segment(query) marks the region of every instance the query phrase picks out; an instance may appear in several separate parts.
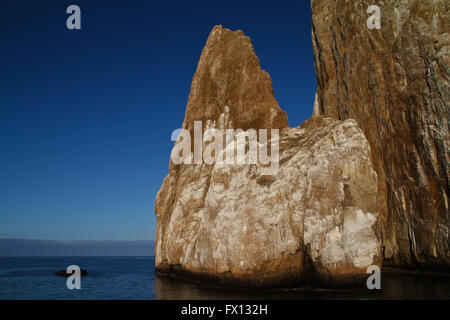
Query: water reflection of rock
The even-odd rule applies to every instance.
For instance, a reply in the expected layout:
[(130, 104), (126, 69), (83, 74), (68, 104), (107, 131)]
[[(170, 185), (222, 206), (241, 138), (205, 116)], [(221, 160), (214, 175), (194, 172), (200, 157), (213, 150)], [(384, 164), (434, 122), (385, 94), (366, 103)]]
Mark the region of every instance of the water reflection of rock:
[(156, 276), (155, 281), (155, 295), (157, 299), (168, 300), (203, 300), (214, 299), (221, 300), (266, 299), (292, 299), (296, 300), (313, 299), (450, 299), (450, 276), (441, 275), (426, 275), (389, 272), (382, 272), (382, 290), (324, 290), (303, 288), (284, 290), (246, 290), (225, 288), (209, 287), (195, 283), (182, 280)]

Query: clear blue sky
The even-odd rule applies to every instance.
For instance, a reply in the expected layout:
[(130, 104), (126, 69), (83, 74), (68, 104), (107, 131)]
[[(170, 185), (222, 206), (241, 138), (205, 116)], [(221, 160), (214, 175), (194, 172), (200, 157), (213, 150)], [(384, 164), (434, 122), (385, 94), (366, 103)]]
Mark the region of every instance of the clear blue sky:
[[(0, 8), (0, 238), (30, 238), (64, 240), (153, 240), (155, 230), (154, 199), (168, 170), (172, 131), (181, 126), (191, 83), (201, 51), (212, 27), (218, 23), (233, 30), (242, 29), (251, 39), (263, 67), (272, 77), (276, 100), (287, 113), (291, 127), (299, 125), (311, 116), (316, 85), (311, 40), (310, 4), (307, 0), (287, 1), (145, 1), (141, 0), (115, 1), (41, 1), (1, 0)], [(82, 14), (82, 30), (70, 32), (66, 27), (66, 8), (72, 4), (80, 5)]]

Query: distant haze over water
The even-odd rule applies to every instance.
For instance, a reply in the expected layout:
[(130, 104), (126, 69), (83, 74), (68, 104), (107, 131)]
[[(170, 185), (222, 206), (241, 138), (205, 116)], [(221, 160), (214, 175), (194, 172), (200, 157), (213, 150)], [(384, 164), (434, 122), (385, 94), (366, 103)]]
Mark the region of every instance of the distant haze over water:
[(154, 240), (135, 240), (131, 241), (107, 240), (85, 240), (69, 241), (49, 240), (27, 239), (0, 239), (0, 256), (154, 256)]

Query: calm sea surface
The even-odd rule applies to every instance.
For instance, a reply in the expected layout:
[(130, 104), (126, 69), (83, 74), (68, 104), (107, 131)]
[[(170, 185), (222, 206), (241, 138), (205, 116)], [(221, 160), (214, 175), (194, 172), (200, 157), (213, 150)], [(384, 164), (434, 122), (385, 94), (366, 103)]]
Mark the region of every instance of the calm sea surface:
[[(0, 257), (0, 299), (179, 299), (450, 299), (450, 277), (446, 276), (401, 274), (382, 273), (382, 290), (332, 291), (305, 289), (273, 290), (256, 290), (252, 291), (231, 289), (209, 288), (189, 282), (160, 278), (154, 274), (154, 257)], [(66, 269), (72, 263), (88, 271), (89, 275), (81, 278), (81, 290), (68, 290), (66, 286), (66, 278), (57, 276), (53, 272)]]

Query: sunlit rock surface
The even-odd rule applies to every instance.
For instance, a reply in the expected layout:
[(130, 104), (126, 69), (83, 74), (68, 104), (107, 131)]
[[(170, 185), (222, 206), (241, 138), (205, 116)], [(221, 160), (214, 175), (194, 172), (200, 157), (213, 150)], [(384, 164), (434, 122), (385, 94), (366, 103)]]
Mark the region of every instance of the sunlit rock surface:
[(338, 285), (365, 285), (367, 266), (381, 263), (381, 247), (376, 235), (378, 217), (377, 202), (377, 176), (372, 164), (369, 144), (355, 120), (341, 121), (320, 116), (313, 117), (298, 128), (288, 128), (287, 118), (275, 100), (269, 75), (261, 69), (249, 38), (240, 31), (233, 32), (218, 25), (212, 31), (204, 49), (192, 84), (183, 128), (192, 132), (194, 121), (202, 121), (203, 128), (280, 129), (279, 138), (273, 137), (271, 143), (279, 142), (279, 168), (274, 175), (264, 175), (262, 165), (186, 164), (176, 165), (171, 161), (169, 173), (157, 195), (155, 207), (157, 220), (156, 243), (156, 266), (159, 273), (166, 275), (176, 274), (226, 285), (258, 287), (271, 286), (291, 286), (303, 283), (331, 286)]

